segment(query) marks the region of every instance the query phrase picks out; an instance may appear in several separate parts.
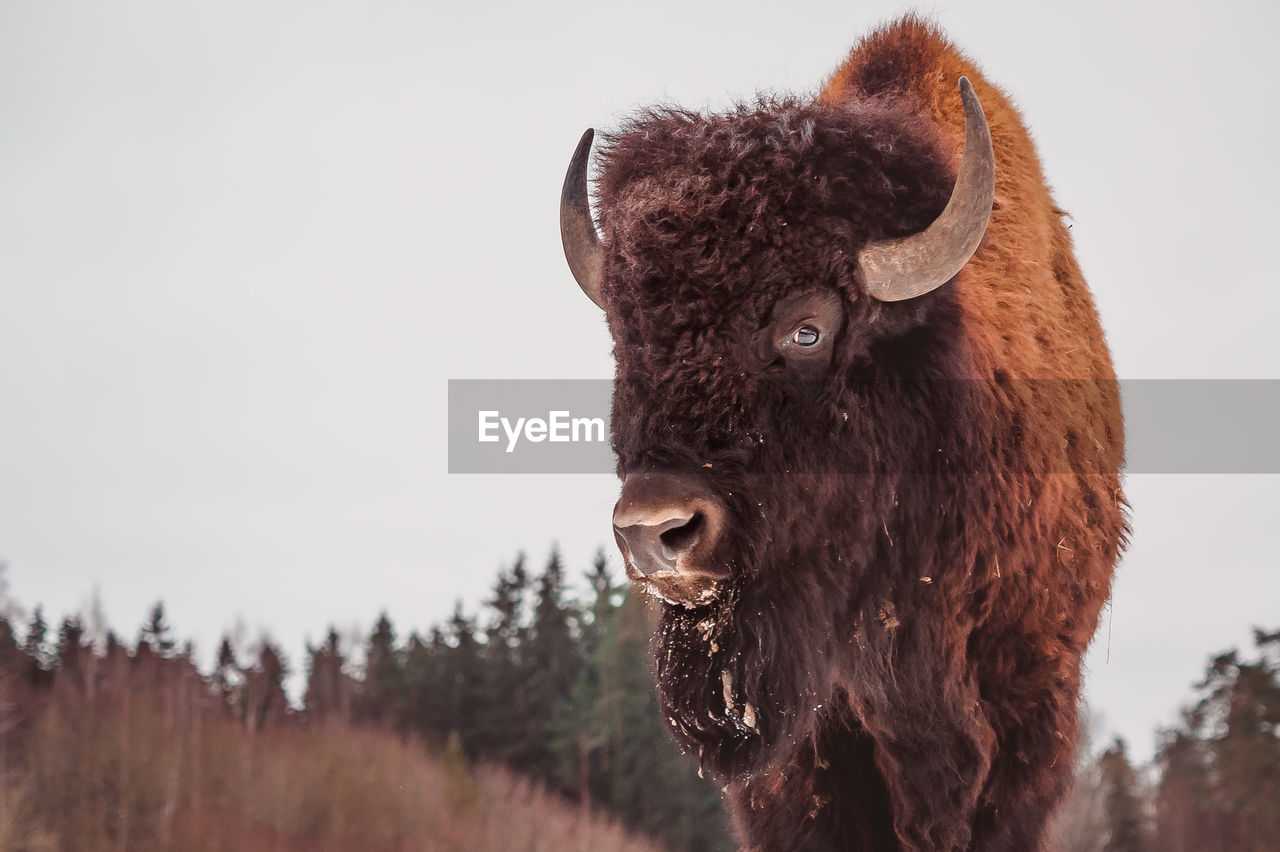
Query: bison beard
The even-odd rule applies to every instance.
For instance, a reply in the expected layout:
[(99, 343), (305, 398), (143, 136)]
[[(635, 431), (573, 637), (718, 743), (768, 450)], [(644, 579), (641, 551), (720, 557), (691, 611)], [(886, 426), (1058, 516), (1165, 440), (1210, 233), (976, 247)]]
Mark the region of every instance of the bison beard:
[[(752, 849), (1035, 850), (1072, 774), (1081, 660), (1096, 625), (1127, 530), (1119, 477), (1123, 438), (1114, 374), (1093, 305), (1021, 119), (1002, 94), (928, 24), (909, 17), (866, 37), (815, 100), (771, 99), (712, 116), (674, 110), (644, 112), (605, 141), (599, 180), (601, 236), (571, 206), (585, 203), (583, 171), (566, 180), (565, 246), (576, 277), (606, 312), (615, 347), (614, 446), (624, 487), (615, 522), (631, 576), (664, 598), (653, 646), (661, 700), (676, 738), (724, 782), (741, 842)], [(924, 231), (946, 207), (965, 144), (959, 77), (972, 79), (990, 127), (995, 155), (994, 203), (981, 246), (958, 275), (913, 299), (871, 298), (863, 249)]]

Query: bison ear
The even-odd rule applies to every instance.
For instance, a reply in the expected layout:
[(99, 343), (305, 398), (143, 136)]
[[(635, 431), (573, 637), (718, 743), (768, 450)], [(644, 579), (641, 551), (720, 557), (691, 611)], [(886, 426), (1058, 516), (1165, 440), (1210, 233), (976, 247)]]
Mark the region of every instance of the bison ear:
[(588, 197), (587, 168), (594, 132), (589, 127), (582, 136), (569, 165), (562, 189), (560, 208), (560, 223), (563, 249), (571, 271), (584, 293), (600, 308), (604, 308), (601, 295), (602, 261), (598, 235), (592, 218)]
[(955, 185), (948, 203), (938, 218), (923, 231), (906, 237), (871, 243), (861, 250), (858, 259), (866, 290), (875, 299), (888, 302), (915, 298), (936, 289), (956, 275), (976, 251), (986, 230), (994, 197), (994, 158), (989, 129), (982, 107), (968, 79), (962, 75), (959, 85), (965, 116), (965, 145)]

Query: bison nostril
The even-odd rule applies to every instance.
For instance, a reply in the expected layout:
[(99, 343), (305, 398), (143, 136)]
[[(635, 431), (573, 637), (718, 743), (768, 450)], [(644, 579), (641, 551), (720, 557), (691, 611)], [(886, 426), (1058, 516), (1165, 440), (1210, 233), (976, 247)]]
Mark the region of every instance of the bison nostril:
[(628, 573), (633, 579), (656, 578), (669, 582), (702, 581), (709, 577), (718, 578), (727, 570), (713, 559), (717, 545), (725, 525), (725, 507), (700, 477), (653, 472), (627, 475), (613, 514), (613, 527), (616, 540), (628, 566)]
[(688, 551), (696, 544), (705, 525), (705, 517), (702, 512), (695, 512), (692, 517), (678, 526), (674, 526), (660, 533), (659, 538), (663, 551), (663, 555), (669, 559), (674, 560), (682, 553)]

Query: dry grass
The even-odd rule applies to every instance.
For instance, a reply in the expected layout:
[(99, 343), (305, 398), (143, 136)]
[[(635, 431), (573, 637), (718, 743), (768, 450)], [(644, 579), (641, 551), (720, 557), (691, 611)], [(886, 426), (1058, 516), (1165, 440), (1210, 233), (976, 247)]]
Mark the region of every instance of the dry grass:
[(170, 684), (155, 692), (133, 692), (88, 703), (65, 698), (50, 702), (22, 738), (21, 768), (0, 779), (0, 850), (218, 850), (290, 852), (356, 850), (459, 850), (637, 852), (659, 848), (503, 770), (484, 766), (472, 770), (457, 754), (437, 756), (386, 733), (335, 726), (313, 729), (287, 723), (252, 736), (206, 701), (196, 685)]

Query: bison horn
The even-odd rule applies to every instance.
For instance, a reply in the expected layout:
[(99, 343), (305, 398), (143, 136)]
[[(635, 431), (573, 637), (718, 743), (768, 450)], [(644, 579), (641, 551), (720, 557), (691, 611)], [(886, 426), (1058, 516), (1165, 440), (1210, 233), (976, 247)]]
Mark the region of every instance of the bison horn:
[(991, 213), (994, 195), (994, 157), (989, 130), (982, 107), (968, 79), (962, 76), (959, 81), (965, 116), (965, 143), (957, 178), (950, 199), (941, 215), (923, 231), (910, 236), (871, 243), (861, 250), (858, 259), (868, 294), (880, 301), (891, 302), (914, 298), (936, 289), (957, 274), (973, 255), (982, 239)]
[(560, 225), (564, 252), (572, 273), (584, 293), (599, 307), (604, 308), (601, 295), (602, 261), (599, 240), (590, 210), (587, 183), (587, 168), (594, 132), (590, 127), (583, 134), (570, 162), (562, 189), (560, 209)]

